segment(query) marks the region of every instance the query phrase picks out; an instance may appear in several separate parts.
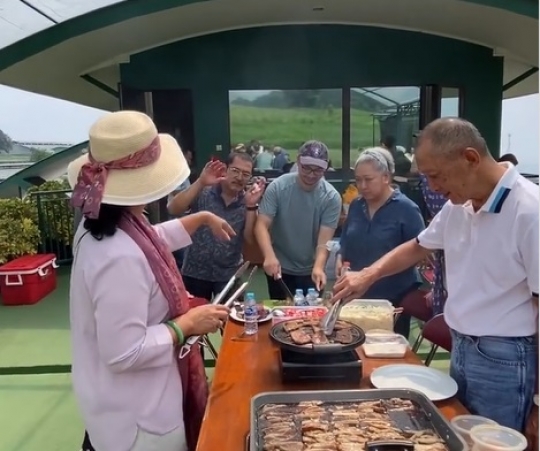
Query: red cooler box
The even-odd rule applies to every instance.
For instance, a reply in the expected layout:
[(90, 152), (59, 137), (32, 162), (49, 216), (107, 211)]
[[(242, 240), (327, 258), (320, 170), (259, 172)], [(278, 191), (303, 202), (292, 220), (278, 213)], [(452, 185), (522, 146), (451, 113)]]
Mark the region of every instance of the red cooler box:
[(30, 305), (35, 304), (56, 289), (56, 256), (53, 254), (37, 254), (24, 256), (11, 261), (0, 267), (0, 291), (2, 300), (4, 305)]

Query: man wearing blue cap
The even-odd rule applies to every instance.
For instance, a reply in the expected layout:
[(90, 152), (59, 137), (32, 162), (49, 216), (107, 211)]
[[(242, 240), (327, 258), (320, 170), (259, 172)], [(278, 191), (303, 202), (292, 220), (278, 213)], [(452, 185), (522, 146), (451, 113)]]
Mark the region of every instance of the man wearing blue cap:
[(309, 288), (323, 289), (326, 284), (325, 266), (327, 255), (326, 244), (333, 236), (338, 224), (341, 210), (341, 197), (335, 188), (323, 178), (328, 167), (329, 155), (327, 146), (323, 142), (311, 140), (303, 144), (299, 150), (297, 161), (298, 171), (293, 173), (285, 174), (272, 181), (266, 190), (259, 208), (259, 213), (255, 229), (255, 235), (264, 257), (264, 269), (267, 275), (269, 295), (273, 299), (285, 300), (285, 294), (278, 280), (281, 277), (291, 292), (301, 288), (306, 293)]

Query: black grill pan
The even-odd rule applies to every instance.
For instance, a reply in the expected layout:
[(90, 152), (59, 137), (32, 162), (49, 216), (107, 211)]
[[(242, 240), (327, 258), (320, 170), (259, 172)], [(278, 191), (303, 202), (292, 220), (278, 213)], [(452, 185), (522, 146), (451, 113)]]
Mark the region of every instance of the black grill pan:
[[(361, 328), (351, 323), (341, 321), (339, 322), (345, 323), (349, 326), (353, 336), (353, 341), (349, 344), (334, 343), (317, 345), (310, 344), (308, 345), (299, 345), (295, 343), (290, 339), (290, 334), (282, 328), (288, 321), (298, 321), (293, 319), (292, 320), (284, 321), (274, 325), (270, 332), (271, 339), (283, 349), (299, 353), (310, 354), (336, 354), (355, 350), (365, 342), (365, 333)], [(335, 335), (337, 331), (336, 331), (329, 337), (330, 341)]]

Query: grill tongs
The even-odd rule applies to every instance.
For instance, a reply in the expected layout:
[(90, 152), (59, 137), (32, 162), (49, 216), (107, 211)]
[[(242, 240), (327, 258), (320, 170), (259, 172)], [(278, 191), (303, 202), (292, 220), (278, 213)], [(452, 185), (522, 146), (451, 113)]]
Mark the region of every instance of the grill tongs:
[(320, 323), (325, 335), (330, 337), (334, 331), (336, 323), (338, 319), (341, 308), (343, 304), (343, 298), (334, 303), (326, 314), (325, 314)]
[[(344, 299), (340, 299), (334, 303), (329, 310), (322, 319), (320, 324), (322, 329), (326, 336), (331, 336), (334, 331), (336, 322), (337, 322), (341, 308), (344, 303)], [(342, 276), (350, 270), (350, 264), (347, 262), (343, 262), (343, 267), (341, 271)]]
[[(255, 266), (250, 273), (247, 281), (242, 284), (223, 304), (224, 306), (229, 307), (233, 304), (235, 300), (241, 296), (241, 295), (246, 289), (250, 282), (253, 275), (257, 271), (257, 266)], [(179, 359), (183, 359), (190, 353), (192, 346), (198, 342), (201, 336), (192, 336), (187, 339), (185, 343), (181, 348), (179, 354)], [(212, 304), (217, 304), (217, 302), (213, 302)]]

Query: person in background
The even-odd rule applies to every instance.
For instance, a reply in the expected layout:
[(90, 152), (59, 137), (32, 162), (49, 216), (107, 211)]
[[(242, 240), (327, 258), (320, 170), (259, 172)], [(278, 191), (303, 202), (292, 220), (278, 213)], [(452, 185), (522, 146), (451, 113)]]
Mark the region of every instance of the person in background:
[[(426, 296), (427, 305), (432, 309), (433, 316), (443, 313), (445, 300), (446, 302), (447, 294), (445, 275), (445, 267), (444, 252), (441, 250), (435, 250), (427, 260), (433, 268), (433, 279), (430, 292)], [(433, 220), (447, 202), (447, 198), (442, 194), (431, 190), (426, 176), (419, 173), (416, 163), (416, 159), (414, 159), (411, 169), (411, 174), (419, 176), (419, 184), (422, 195), (429, 218), (429, 221)], [(415, 133), (414, 138), (416, 139), (419, 135)]]
[(190, 169), (190, 175), (188, 181), (189, 183), (193, 183), (197, 178), (197, 173), (195, 168), (195, 164), (194, 155), (193, 151), (188, 149), (188, 150), (183, 151), (187, 162)]
[(328, 166), (329, 155), (327, 145), (318, 141), (306, 141), (299, 150), (297, 161), (299, 172), (286, 174), (277, 178), (270, 183), (263, 197), (255, 229), (255, 234), (264, 258), (264, 269), (267, 275), (268, 290), (271, 299), (285, 300), (285, 294), (277, 279), (281, 278), (292, 292), (300, 288), (306, 293), (308, 289), (314, 287), (320, 291), (326, 284), (325, 265), (328, 252), (326, 246), (333, 236), (339, 221), (341, 206), (341, 199), (339, 194), (331, 184), (324, 180), (324, 173)]
[(282, 170), (284, 175), (291, 172), (294, 165), (294, 163), (293, 162), (289, 162), (284, 165)]
[(518, 160), (515, 155), (511, 153), (508, 153), (503, 155), (496, 161), (501, 162), (510, 162), (513, 166), (517, 166), (518, 164)]
[[(427, 294), (426, 299), (427, 303), (432, 309), (432, 314), (437, 315), (443, 313), (445, 300), (446, 302), (447, 294), (445, 275), (445, 265), (444, 252), (441, 250), (435, 250), (432, 255), (428, 260), (433, 267), (434, 277), (431, 291)], [(420, 173), (420, 186), (427, 209), (430, 216), (430, 222), (439, 213), (447, 201), (447, 198), (442, 194), (431, 190), (426, 176)]]
[(264, 148), (262, 152), (258, 153), (255, 158), (255, 166), (258, 171), (267, 171), (273, 169), (273, 164), (274, 156), (272, 152), (268, 148)]
[(219, 329), (230, 312), (223, 306), (205, 305), (193, 308), (170, 251), (191, 244), (190, 235), (205, 223), (220, 239), (229, 240), (235, 233), (225, 220), (206, 212), (152, 226), (143, 214), (145, 206), (162, 198), (189, 176), (189, 169), (177, 143), (172, 136), (159, 134), (152, 120), (142, 112), (120, 111), (102, 116), (89, 130), (90, 151), (68, 164), (68, 180), (73, 189), (72, 206), (82, 210), (84, 218), (74, 237), (70, 292), (70, 318), (73, 388), (86, 429), (85, 449), (145, 451), (156, 449), (164, 451), (194, 451), (206, 405), (208, 389), (200, 352), (191, 352), (184, 360), (177, 357), (185, 338), (213, 332)]
[[(357, 159), (354, 169), (356, 185), (360, 195), (350, 205), (347, 217), (341, 233), (340, 248), (336, 263), (336, 278), (341, 275), (343, 261), (349, 262), (351, 270), (358, 271), (368, 267), (388, 252), (402, 244), (416, 237), (424, 228), (424, 222), (419, 207), (405, 195), (391, 186), (394, 163), (392, 156), (388, 150), (378, 147), (364, 150)], [(365, 293), (365, 297), (372, 299), (382, 299), (390, 301), (395, 307), (399, 307), (402, 300), (408, 293), (421, 287), (421, 280), (416, 268), (412, 267), (377, 282)], [(401, 314), (396, 323), (394, 331), (408, 338), (410, 331), (410, 315)]]
[(273, 161), (272, 166), (274, 170), (283, 171), (283, 167), (289, 162), (289, 157), (286, 151), (282, 147), (276, 146), (273, 149), (274, 157)]
[(182, 269), (182, 274), (186, 288), (192, 295), (210, 300), (221, 290), (243, 262), (242, 252), (244, 241), (254, 242), (253, 229), (257, 215), (258, 203), (264, 191), (264, 179), (259, 179), (248, 188), (248, 183), (252, 177), (253, 161), (247, 153), (233, 153), (228, 156), (226, 164), (216, 161), (207, 163), (198, 179), (187, 189), (177, 194), (167, 206), (171, 215), (180, 215), (189, 210), (193, 213), (207, 211), (225, 219), (233, 228), (236, 235), (229, 241), (225, 242), (215, 239), (210, 229), (203, 227), (193, 235), (191, 246), (186, 249)]
[(452, 342), (450, 375), (458, 384), (458, 398), (471, 413), (487, 417), (504, 426), (523, 431), (527, 422), (538, 418), (538, 406), (533, 407), (533, 395), (538, 391), (538, 308), (539, 272), (539, 208), (540, 194), (537, 186), (518, 173), (514, 166), (508, 163), (498, 163), (492, 156), (483, 137), (474, 125), (460, 118), (443, 118), (430, 123), (421, 133), (416, 150), (418, 169), (426, 176), (431, 189), (445, 195), (449, 200), (429, 225), (418, 237), (403, 244), (360, 272), (349, 272), (336, 283), (333, 301), (361, 296), (377, 281), (414, 266), (434, 250), (444, 250), (446, 259), (446, 275), (448, 295), (444, 308), (445, 319), (451, 330)]
[(391, 135), (386, 135), (381, 141), (381, 147), (388, 150), (391, 154), (394, 160), (395, 168), (395, 176), (403, 177), (409, 174), (411, 170), (412, 162), (405, 154), (401, 149), (406, 150), (401, 146), (396, 146), (396, 141), (395, 137)]

